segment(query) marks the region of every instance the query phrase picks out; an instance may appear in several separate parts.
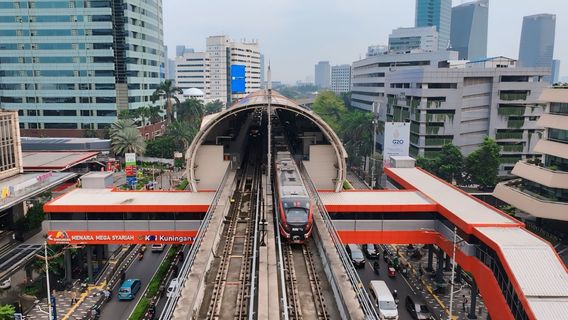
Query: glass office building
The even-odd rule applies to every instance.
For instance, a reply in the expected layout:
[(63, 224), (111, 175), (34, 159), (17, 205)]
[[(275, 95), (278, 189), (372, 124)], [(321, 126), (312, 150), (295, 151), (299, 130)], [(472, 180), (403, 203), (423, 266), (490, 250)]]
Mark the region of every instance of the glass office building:
[(452, 8), (451, 31), (451, 49), (459, 52), (459, 59), (474, 60), (487, 58), (488, 17), (489, 7), (489, 0), (480, 0), (472, 2), (465, 3)]
[(522, 29), (520, 43), (518, 64), (523, 67), (544, 67), (551, 68), (553, 62), (556, 16), (553, 14), (537, 14), (523, 17)]
[(18, 111), (23, 135), (68, 136), (82, 136), (85, 129), (106, 129), (115, 121), (119, 110), (136, 108), (150, 104), (150, 97), (164, 77), (165, 59), (163, 41), (162, 0), (91, 0), (81, 1), (59, 0), (12, 1), (0, 0), (0, 107)]
[(446, 50), (448, 47), (450, 42), (451, 10), (451, 0), (416, 0), (416, 6), (415, 27), (435, 26), (438, 32), (438, 50)]

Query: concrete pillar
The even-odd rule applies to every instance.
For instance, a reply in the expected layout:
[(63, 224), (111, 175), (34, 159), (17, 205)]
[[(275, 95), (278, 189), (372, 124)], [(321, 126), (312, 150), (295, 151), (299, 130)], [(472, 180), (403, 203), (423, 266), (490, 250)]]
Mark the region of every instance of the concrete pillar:
[(64, 252), (64, 258), (65, 278), (65, 283), (68, 284), (72, 282), (72, 273), (71, 254), (70, 249), (65, 249)]
[(456, 263), (456, 275), (455, 277), (456, 283), (461, 283), (462, 281), (462, 272), (463, 272), (462, 268), (458, 265)]
[(89, 281), (91, 284), (93, 281), (93, 274), (92, 255), (92, 247), (88, 245), (86, 245), (85, 250), (86, 248), (87, 267), (87, 269)]
[(96, 259), (97, 263), (97, 267), (99, 271), (102, 270), (103, 266), (103, 245), (96, 245), (95, 247)]
[(450, 255), (444, 253), (445, 261), (445, 266), (444, 271), (451, 271), (451, 260)]
[(468, 316), (468, 319), (477, 319), (477, 317), (475, 313), (476, 309), (477, 297), (478, 289), (476, 284), (475, 281), (473, 281), (471, 289), (471, 297), (470, 302), (471, 300), (470, 308)]
[(444, 254), (442, 250), (438, 248), (438, 249), (436, 252), (437, 259), (437, 263), (436, 267), (437, 267), (436, 277), (436, 281), (437, 283), (441, 283), (444, 281), (443, 274), (443, 267), (444, 263), (443, 254)]
[(430, 244), (428, 246), (428, 262), (426, 270), (430, 272), (434, 271), (433, 270), (433, 246), (434, 245)]

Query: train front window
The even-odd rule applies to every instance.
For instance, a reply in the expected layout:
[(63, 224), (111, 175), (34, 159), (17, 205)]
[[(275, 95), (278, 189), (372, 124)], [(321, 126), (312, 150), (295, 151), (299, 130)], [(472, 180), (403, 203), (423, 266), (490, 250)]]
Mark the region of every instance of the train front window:
[(301, 208), (289, 208), (287, 212), (287, 222), (291, 224), (303, 224), (307, 223), (308, 219), (308, 214), (305, 209)]

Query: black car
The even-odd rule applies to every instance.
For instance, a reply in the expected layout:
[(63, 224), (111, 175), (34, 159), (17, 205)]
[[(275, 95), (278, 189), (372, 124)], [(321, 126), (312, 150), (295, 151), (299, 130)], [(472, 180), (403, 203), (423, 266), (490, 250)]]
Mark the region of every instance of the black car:
[(374, 244), (362, 244), (363, 250), (366, 255), (368, 259), (378, 259), (380, 255), (380, 253), (379, 252)]
[(408, 295), (405, 300), (405, 306), (411, 315), (413, 319), (424, 320), (433, 318), (431, 314), (427, 305), (423, 298), (416, 296)]
[(346, 246), (346, 250), (350, 257), (352, 262), (355, 267), (360, 267), (364, 268), (365, 266), (365, 262), (366, 262), (362, 251), (361, 250), (358, 245), (354, 244), (347, 244)]

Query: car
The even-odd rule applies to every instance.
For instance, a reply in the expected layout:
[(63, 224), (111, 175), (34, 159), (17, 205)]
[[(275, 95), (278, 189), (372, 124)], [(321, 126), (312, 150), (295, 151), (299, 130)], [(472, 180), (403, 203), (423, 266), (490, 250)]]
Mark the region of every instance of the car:
[(364, 268), (366, 262), (363, 253), (357, 244), (347, 244), (346, 246), (346, 250), (349, 255), (354, 266)]
[(152, 244), (151, 248), (151, 252), (163, 252), (165, 248), (165, 245), (163, 244)]
[(173, 296), (175, 292), (178, 288), (179, 286), (179, 282), (177, 278), (175, 278), (171, 280), (169, 285), (167, 289), (166, 295), (168, 298)]
[(370, 297), (374, 305), (378, 312), (379, 316), (381, 320), (391, 319), (394, 320), (398, 320), (399, 316), (397, 306), (395, 299), (392, 294), (385, 281), (379, 280), (372, 280), (369, 284), (369, 291)]
[(138, 279), (126, 279), (122, 284), (119, 290), (118, 295), (118, 299), (121, 300), (133, 300), (139, 290), (140, 290), (141, 286), (141, 281)]
[(418, 296), (408, 295), (405, 300), (405, 306), (408, 311), (411, 315), (413, 319), (422, 320), (431, 319), (432, 315), (424, 299)]
[(373, 244), (363, 244), (363, 250), (368, 258), (371, 259), (375, 259), (379, 258), (380, 254), (375, 245)]
[(11, 286), (11, 278), (7, 278), (7, 279), (0, 283), (0, 289), (9, 289)]

